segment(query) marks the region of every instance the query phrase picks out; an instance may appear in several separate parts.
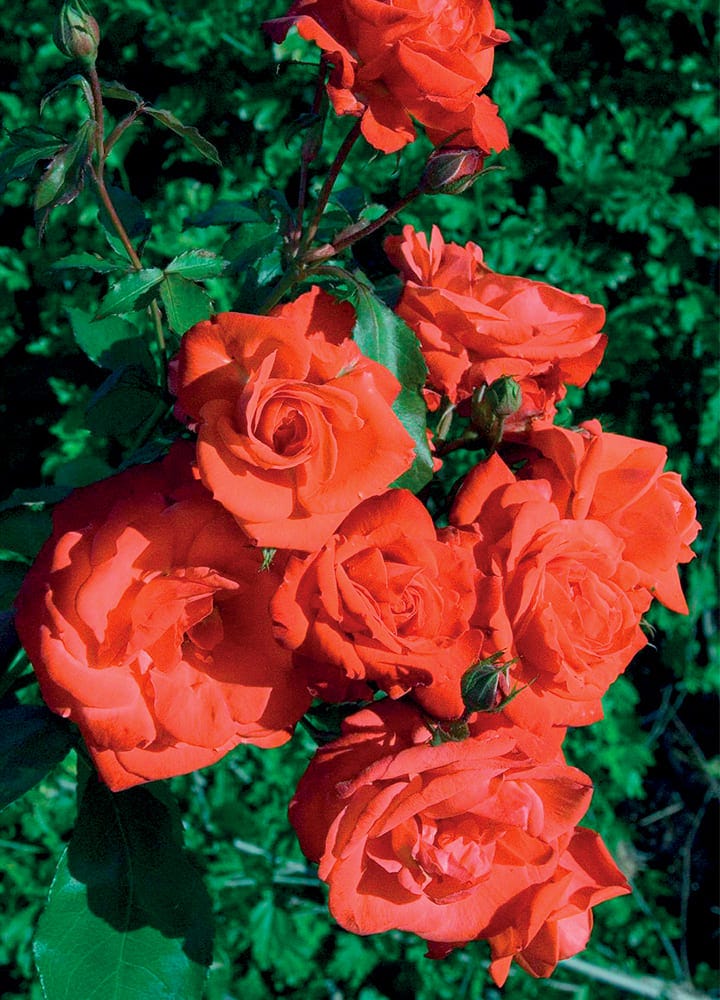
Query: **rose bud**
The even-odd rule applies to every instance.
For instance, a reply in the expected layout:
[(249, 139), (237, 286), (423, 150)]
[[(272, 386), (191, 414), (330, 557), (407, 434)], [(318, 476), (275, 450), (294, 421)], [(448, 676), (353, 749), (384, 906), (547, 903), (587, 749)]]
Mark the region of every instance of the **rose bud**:
[(67, 57), (77, 59), (88, 66), (94, 65), (100, 38), (99, 25), (82, 0), (65, 0), (62, 7), (53, 32), (53, 40), (60, 51)]
[(421, 179), (421, 186), (424, 190), (434, 193), (459, 194), (468, 189), (482, 173), (486, 155), (484, 151), (475, 149), (444, 148), (435, 151), (430, 155)]

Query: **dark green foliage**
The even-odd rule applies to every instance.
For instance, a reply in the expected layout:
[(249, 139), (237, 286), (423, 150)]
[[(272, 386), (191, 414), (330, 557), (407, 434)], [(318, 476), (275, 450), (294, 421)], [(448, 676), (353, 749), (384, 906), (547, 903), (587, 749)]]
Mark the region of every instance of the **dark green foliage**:
[(92, 775), (88, 780), (73, 837), (59, 863), (35, 942), (35, 955), (43, 987), (49, 997), (83, 997), (104, 1000), (111, 988), (116, 996), (200, 999), (212, 953), (212, 925), (209, 899), (199, 875), (182, 854), (180, 820), (147, 788), (133, 789), (114, 795)]
[[(653, 607), (654, 642), (607, 695), (607, 720), (569, 735), (568, 759), (593, 775), (596, 791), (587, 824), (600, 830), (639, 891), (598, 907), (589, 961), (673, 980), (692, 974), (701, 989), (716, 986), (710, 920), (716, 851), (711, 795), (720, 779), (715, 731), (718, 678), (715, 558), (719, 407), (717, 376), (717, 129), (715, 43), (717, 12), (710, 0), (661, 0), (624, 4), (561, 0), (536, 5), (496, 0), (496, 20), (514, 39), (498, 50), (490, 91), (509, 127), (512, 147), (464, 196), (427, 196), (408, 207), (390, 229), (408, 221), (428, 232), (436, 222), (447, 239), (481, 244), (490, 266), (587, 295), (608, 309), (606, 359), (585, 390), (571, 390), (561, 416), (566, 425), (599, 416), (607, 430), (662, 442), (699, 504), (698, 558), (682, 572), (691, 613), (686, 618)], [(81, 183), (84, 147), (70, 145), (88, 110), (81, 87), (58, 88), (38, 119), (39, 98), (72, 72), (50, 41), (53, 13), (45, 0), (5, 0), (0, 45), (0, 114), (10, 137), (0, 147), (3, 198), (0, 255), (0, 351), (7, 375), (1, 399), (7, 489), (45, 487), (0, 506), (2, 590), (6, 608), (49, 529), (48, 503), (143, 456), (145, 422), (169, 406), (157, 389), (158, 353), (147, 302), (155, 297), (175, 335), (214, 309), (254, 309), (280, 274), (282, 237), (297, 197), (301, 136), (294, 124), (310, 108), (315, 76), (316, 51), (293, 33), (279, 49), (262, 36), (260, 21), (286, 12), (282, 0), (157, 4), (105, 0), (94, 6), (102, 30), (99, 63), (106, 87), (111, 127), (135, 106), (134, 90), (152, 103), (116, 144), (108, 167), (114, 201), (143, 260), (143, 276), (133, 275), (105, 212)], [(362, 940), (338, 930), (326, 911), (324, 890), (300, 853), (286, 820), (287, 801), (313, 749), (301, 734), (291, 747), (269, 752), (240, 747), (216, 766), (173, 782), (187, 826), (186, 836), (211, 890), (218, 926), (207, 1000), (350, 997), (371, 1000), (499, 999), (486, 975), (486, 946), (471, 946), (438, 963), (427, 961), (420, 942), (398, 933)], [(74, 774), (67, 759), (40, 785), (3, 811), (0, 841), (5, 896), (0, 961), (6, 970), (2, 998), (41, 998), (30, 946), (53, 872), (75, 821)], [(430, 147), (422, 138), (401, 157), (368, 157), (367, 147), (352, 154), (319, 234), (326, 240), (359, 218), (374, 218), (418, 182)], [(53, 966), (53, 935), (64, 932), (63, 898), (87, 885), (87, 854), (105, 848), (126, 872), (129, 855), (116, 838), (104, 846), (85, 806), (42, 925), (44, 975), (66, 977), (68, 968)], [(179, 943), (192, 921), (168, 929), (165, 911), (142, 932), (184, 964), (196, 996), (207, 954), (207, 903), (178, 847), (179, 896), (203, 915), (199, 952), (185, 953)], [(115, 830), (141, 835), (147, 811), (161, 824), (173, 825), (164, 805), (145, 790), (128, 794)], [(356, 246), (352, 262), (393, 297), (394, 285), (379, 233)], [(13, 706), (56, 734), (54, 750), (40, 740), (29, 785), (68, 750), (66, 730), (39, 709)], [(310, 200), (318, 193), (327, 165), (351, 123), (328, 118), (322, 152), (312, 166)], [(578, 999), (618, 999), (618, 990), (560, 968), (555, 982)], [(502, 993), (510, 1000), (533, 1000), (551, 989), (516, 971)], [(40, 247), (33, 227), (32, 192), (44, 176), (38, 212), (46, 234)], [(118, 932), (90, 911), (88, 936), (107, 932), (110, 955)], [(447, 460), (447, 489), (468, 465), (467, 453)], [(94, 808), (111, 806), (109, 793), (91, 785)], [(169, 417), (156, 433), (178, 433)]]

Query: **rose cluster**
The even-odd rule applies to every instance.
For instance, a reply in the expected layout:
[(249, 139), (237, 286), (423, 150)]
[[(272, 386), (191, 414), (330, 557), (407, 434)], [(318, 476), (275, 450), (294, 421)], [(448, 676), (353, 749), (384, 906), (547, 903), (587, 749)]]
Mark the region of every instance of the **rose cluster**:
[[(423, 392), (438, 471), (446, 454), (471, 448), (476, 461), (442, 511), (395, 483), (416, 461), (416, 440), (393, 409), (402, 387), (392, 371), (363, 354), (352, 337), (356, 310), (317, 286), (265, 315), (224, 312), (188, 330), (170, 367), (179, 439), (164, 458), (79, 490), (56, 508), (53, 532), (26, 578), (17, 602), (16, 624), (49, 707), (77, 724), (103, 780), (115, 791), (209, 765), (240, 744), (279, 747), (314, 703), (352, 703), (338, 736), (316, 752), (292, 800), (289, 813), (303, 849), (329, 887), (329, 908), (342, 926), (360, 935), (400, 928), (422, 937), (433, 959), (478, 938), (490, 943), (492, 976), (502, 985), (513, 960), (538, 977), (586, 946), (595, 905), (630, 889), (596, 833), (580, 826), (592, 793), (591, 779), (565, 762), (561, 748), (566, 729), (600, 719), (602, 695), (647, 641), (642, 618), (654, 598), (677, 612), (687, 611), (678, 574), (698, 530), (694, 504), (659, 445), (605, 432), (596, 420), (568, 430), (552, 422), (569, 385), (584, 386), (602, 359), (604, 310), (581, 295), (489, 269), (478, 246), (446, 243), (436, 226), (429, 238), (407, 226), (384, 246), (404, 285), (395, 311), (415, 335), (428, 369)], [(491, 73), (494, 46), (505, 40), (486, 0), (429, 3), (424, 0), (299, 0), (272, 29), (279, 38), (292, 24), (321, 47), (332, 70), (327, 89), (336, 111), (358, 116), (367, 139), (381, 150), (396, 150), (413, 138), (415, 118), (433, 140), (486, 150), (506, 145), (505, 129), (482, 90)]]

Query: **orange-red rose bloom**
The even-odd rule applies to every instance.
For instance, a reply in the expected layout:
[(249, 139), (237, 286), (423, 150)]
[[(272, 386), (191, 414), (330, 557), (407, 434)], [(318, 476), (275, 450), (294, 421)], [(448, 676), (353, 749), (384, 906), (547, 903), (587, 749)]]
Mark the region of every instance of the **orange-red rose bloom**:
[(389, 237), (384, 244), (390, 261), (399, 269), (405, 285), (396, 311), (417, 334), (429, 370), (427, 388), (457, 403), (468, 398), (475, 388), (490, 384), (503, 375), (517, 380), (523, 396), (520, 410), (505, 423), (508, 430), (523, 430), (532, 422), (551, 423), (558, 401), (566, 394), (566, 385), (584, 386), (601, 361), (607, 339), (601, 332), (605, 317), (604, 309), (581, 295), (573, 295), (537, 281), (496, 273), (485, 265), (481, 248), (474, 244), (445, 243), (438, 227), (433, 227), (431, 241), (408, 225), (401, 236)]
[(383, 366), (365, 357), (350, 338), (355, 310), (316, 288), (274, 311), (269, 317), (227, 312), (199, 324), (184, 335), (172, 378), (180, 409), (198, 425), (197, 460), (202, 481), (254, 541), (260, 546), (311, 551), (319, 547), (360, 500), (380, 493), (413, 464), (414, 442), (390, 408), (401, 388), (393, 375)]
[(333, 701), (372, 696), (366, 682), (372, 682), (395, 698), (412, 689), (413, 696), (433, 715), (450, 719), (464, 712), (460, 686), (461, 675), (477, 659), (484, 635), (468, 627), (475, 604), (475, 569), (470, 551), (439, 540), (431, 517), (421, 502), (407, 491), (395, 489), (364, 502), (351, 513), (321, 550), (304, 558), (290, 557), (282, 584), (271, 603), (276, 639), (295, 652), (296, 662), (304, 668), (311, 689)]
[(509, 40), (509, 35), (495, 27), (490, 0), (386, 0), (296, 0), (287, 16), (266, 24), (274, 40), (281, 41), (293, 24), (302, 36), (321, 47), (333, 69), (326, 88), (336, 113), (360, 116), (362, 132), (372, 146), (387, 153), (397, 151), (416, 138), (412, 118), (421, 123), (435, 146), (451, 140), (452, 145), (499, 151), (508, 147), (507, 131), (489, 97), (478, 94), (487, 84), (492, 73), (495, 46)]
[(457, 536), (472, 546), (480, 573), (476, 625), (491, 629), (494, 647), (519, 660), (510, 670), (511, 683), (527, 686), (505, 709), (517, 723), (536, 729), (549, 725), (582, 725), (602, 718), (601, 697), (647, 640), (638, 623), (652, 600), (635, 565), (624, 558), (624, 543), (607, 525), (595, 520), (562, 517), (551, 497), (550, 485), (544, 480), (519, 481), (498, 455), (472, 469), (461, 487), (451, 513), (451, 524), (468, 529)]
[(272, 640), (268, 603), (279, 581), (273, 570), (261, 572), (262, 557), (227, 513), (192, 476), (191, 446), (182, 446), (162, 462), (135, 468), (74, 493), (55, 510), (53, 533), (26, 578), (17, 601), (17, 631), (36, 671), (47, 705), (79, 726), (102, 778), (114, 790), (187, 772), (214, 762), (241, 742), (271, 748), (287, 741), (310, 700), (292, 668), (290, 656)]
[(341, 738), (319, 750), (299, 784), (289, 814), (307, 858), (319, 862), (319, 876), (329, 884), (329, 909), (341, 925), (354, 933), (367, 934), (397, 929), (415, 933), (442, 951), (458, 944), (520, 928), (512, 943), (513, 953), (529, 945), (538, 928), (553, 913), (555, 900), (545, 900), (542, 887), (561, 877), (576, 825), (587, 809), (592, 791), (589, 777), (565, 764), (556, 747), (514, 726), (480, 724), (471, 739), (431, 746), (431, 734), (419, 713), (406, 703), (385, 700), (346, 719)]
[(560, 857), (558, 867), (549, 881), (530, 887), (523, 896), (513, 902), (507, 915), (500, 911), (496, 923), (506, 927), (497, 934), (490, 927), (488, 934), (492, 957), (490, 972), (497, 985), (503, 986), (513, 960), (535, 977), (547, 977), (552, 974), (558, 962), (577, 954), (587, 946), (593, 924), (592, 907), (606, 900), (628, 893), (631, 889), (610, 856), (600, 836), (592, 830), (577, 827), (567, 848)]
[(637, 566), (643, 584), (654, 596), (673, 611), (687, 613), (688, 609), (681, 588), (677, 565), (691, 560), (695, 555), (689, 547), (701, 528), (695, 517), (696, 505), (677, 473), (663, 471), (667, 458), (666, 449), (660, 445), (602, 431), (599, 421), (588, 421), (577, 431), (554, 427), (537, 431), (528, 438), (528, 448), (522, 451), (527, 463), (519, 475), (546, 479), (552, 487), (552, 499), (564, 517), (579, 519), (590, 518), (604, 523), (624, 542), (623, 558)]

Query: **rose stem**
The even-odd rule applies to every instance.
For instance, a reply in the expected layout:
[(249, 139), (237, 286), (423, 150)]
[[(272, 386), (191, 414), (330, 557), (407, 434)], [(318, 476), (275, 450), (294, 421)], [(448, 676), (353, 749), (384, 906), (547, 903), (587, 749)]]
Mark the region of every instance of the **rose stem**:
[[(93, 97), (93, 112), (96, 125), (97, 169), (90, 165), (90, 172), (102, 202), (134, 269), (138, 271), (142, 269), (142, 263), (131, 242), (108, 193), (104, 179), (104, 168), (109, 150), (104, 144), (104, 112), (101, 87), (97, 71), (94, 65), (88, 71)], [(164, 383), (165, 349), (165, 341), (160, 312), (157, 302), (153, 301), (149, 307), (153, 317), (157, 342), (160, 353), (162, 369), (162, 379)], [(111, 136), (113, 143), (118, 137), (116, 129)], [(126, 119), (128, 125), (132, 122)]]
[(308, 246), (314, 237), (333, 188), (340, 172), (352, 148), (360, 135), (361, 127), (361, 122), (358, 120), (346, 137), (339, 150), (331, 166), (318, 199), (317, 204), (304, 241), (304, 247)]
[[(303, 224), (309, 177), (309, 166), (316, 156), (317, 149), (311, 147), (308, 151), (303, 143), (303, 149), (301, 159), (296, 224), (296, 230), (293, 235), (295, 248), (299, 247), (302, 241)], [(312, 105), (312, 114), (316, 116), (320, 115), (327, 66), (324, 54), (320, 61), (318, 75)]]

